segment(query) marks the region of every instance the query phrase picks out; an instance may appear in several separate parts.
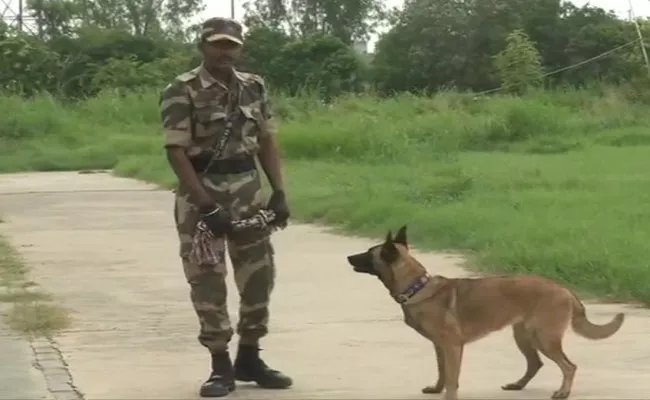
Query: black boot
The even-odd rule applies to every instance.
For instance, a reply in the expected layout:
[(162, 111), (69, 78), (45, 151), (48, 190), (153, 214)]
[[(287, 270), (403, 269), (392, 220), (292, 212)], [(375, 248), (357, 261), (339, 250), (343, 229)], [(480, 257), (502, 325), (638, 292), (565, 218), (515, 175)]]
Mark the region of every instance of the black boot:
[(235, 379), (244, 382), (256, 382), (260, 387), (270, 389), (284, 389), (290, 387), (293, 383), (291, 378), (276, 370), (270, 369), (259, 356), (259, 350), (258, 346), (250, 345), (240, 345), (234, 365), (235, 371)]
[(227, 351), (226, 352), (214, 353), (211, 354), (212, 360), (212, 371), (210, 376), (206, 382), (204, 382), (200, 389), (200, 397), (223, 397), (235, 390), (235, 383), (232, 362)]

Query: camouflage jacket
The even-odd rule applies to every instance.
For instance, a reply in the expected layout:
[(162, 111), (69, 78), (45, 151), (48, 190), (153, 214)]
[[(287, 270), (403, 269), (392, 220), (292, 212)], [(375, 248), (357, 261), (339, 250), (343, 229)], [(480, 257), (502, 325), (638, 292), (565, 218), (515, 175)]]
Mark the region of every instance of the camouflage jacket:
[(202, 65), (176, 77), (162, 92), (160, 100), (160, 110), (165, 139), (165, 147), (178, 146), (185, 148), (187, 153), (191, 157), (212, 151), (224, 131), (229, 110), (238, 111), (234, 118), (229, 141), (220, 159), (238, 158), (257, 153), (259, 146), (259, 137), (274, 134), (276, 129), (264, 81), (259, 75), (235, 71), (235, 87), (229, 88), (209, 74)]

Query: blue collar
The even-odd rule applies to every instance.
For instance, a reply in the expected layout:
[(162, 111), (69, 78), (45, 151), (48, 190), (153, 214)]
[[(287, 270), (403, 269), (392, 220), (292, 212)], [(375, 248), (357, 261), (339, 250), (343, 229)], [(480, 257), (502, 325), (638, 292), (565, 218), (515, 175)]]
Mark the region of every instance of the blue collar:
[(428, 273), (414, 280), (402, 293), (395, 296), (395, 299), (398, 303), (403, 304), (405, 303), (422, 290), (432, 277)]

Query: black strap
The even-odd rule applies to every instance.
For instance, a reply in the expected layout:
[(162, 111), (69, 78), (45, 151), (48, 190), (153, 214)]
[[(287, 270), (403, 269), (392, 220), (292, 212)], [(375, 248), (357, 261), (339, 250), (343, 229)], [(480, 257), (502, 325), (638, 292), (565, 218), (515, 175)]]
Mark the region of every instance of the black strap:
[(239, 113), (239, 109), (237, 106), (242, 93), (242, 87), (238, 85), (238, 95), (236, 99), (233, 99), (229, 94), (228, 105), (228, 110), (225, 121), (225, 128), (223, 133), (215, 147), (212, 150), (211, 158), (201, 173), (205, 175), (209, 170), (212, 165), (222, 154), (226, 146), (231, 134), (233, 122), (235, 118)]

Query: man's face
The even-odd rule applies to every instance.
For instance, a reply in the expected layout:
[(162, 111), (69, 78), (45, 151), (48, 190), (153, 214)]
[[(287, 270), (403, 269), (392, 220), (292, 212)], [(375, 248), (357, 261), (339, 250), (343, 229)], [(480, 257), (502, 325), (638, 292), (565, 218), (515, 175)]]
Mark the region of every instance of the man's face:
[(229, 40), (218, 40), (211, 42), (203, 42), (202, 47), (203, 53), (206, 66), (211, 69), (225, 69), (232, 68), (241, 55), (241, 50), (242, 46), (239, 44)]

